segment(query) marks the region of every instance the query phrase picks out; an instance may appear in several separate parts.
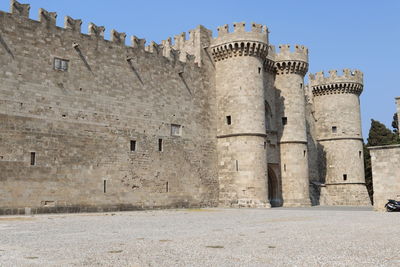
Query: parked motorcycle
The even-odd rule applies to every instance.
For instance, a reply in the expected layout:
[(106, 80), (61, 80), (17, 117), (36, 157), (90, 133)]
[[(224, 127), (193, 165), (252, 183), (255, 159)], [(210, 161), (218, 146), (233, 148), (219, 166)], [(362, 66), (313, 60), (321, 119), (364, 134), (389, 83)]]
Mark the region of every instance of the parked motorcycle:
[(386, 203), (385, 207), (388, 212), (400, 211), (400, 201), (396, 201), (396, 200), (389, 199), (388, 202), (389, 203)]

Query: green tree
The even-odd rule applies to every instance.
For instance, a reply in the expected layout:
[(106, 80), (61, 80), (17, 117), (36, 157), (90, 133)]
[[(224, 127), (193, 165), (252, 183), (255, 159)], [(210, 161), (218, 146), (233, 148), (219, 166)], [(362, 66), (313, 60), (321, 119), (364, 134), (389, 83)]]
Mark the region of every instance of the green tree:
[(398, 133), (399, 133), (399, 129), (398, 118), (398, 113), (394, 113), (393, 117), (392, 126), (394, 130), (393, 131), (393, 132)]
[[(373, 146), (379, 146), (395, 144), (400, 144), (400, 140), (398, 134), (394, 133), (383, 124), (375, 120), (371, 120), (371, 126), (369, 132), (367, 145), (364, 144), (364, 156), (365, 176), (366, 184), (371, 201), (373, 203), (373, 182), (372, 178), (371, 157), (369, 151), (366, 147)], [(393, 128), (395, 128), (392, 123)]]
[(398, 144), (399, 142), (399, 137), (398, 135), (394, 133), (383, 124), (378, 121), (372, 120), (371, 121), (371, 127), (369, 133), (367, 146), (380, 146), (385, 145)]

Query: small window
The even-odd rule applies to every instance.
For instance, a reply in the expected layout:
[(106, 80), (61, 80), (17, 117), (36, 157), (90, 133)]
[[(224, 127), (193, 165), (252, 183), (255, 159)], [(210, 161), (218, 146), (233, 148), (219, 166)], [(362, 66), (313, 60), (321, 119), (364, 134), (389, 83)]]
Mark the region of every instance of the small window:
[(35, 152), (31, 152), (30, 155), (30, 165), (32, 166), (36, 165), (36, 154)]
[(306, 150), (304, 150), (303, 153), (303, 157), (306, 157)]
[(286, 173), (286, 164), (284, 164), (284, 170)]
[(67, 71), (68, 69), (68, 62), (69, 64), (68, 60), (66, 60), (58, 58), (54, 58), (54, 69), (56, 70), (63, 71)]
[(106, 193), (107, 189), (107, 181), (105, 180), (103, 180), (103, 193)]
[(130, 143), (130, 150), (133, 151), (131, 152), (136, 151), (136, 140), (131, 140)]
[(164, 140), (160, 139), (158, 141), (158, 151), (162, 152), (163, 150), (163, 141)]
[(261, 74), (261, 67), (258, 68), (258, 73)]
[(359, 157), (360, 159), (362, 155), (362, 151), (359, 151)]
[(287, 125), (287, 117), (282, 117), (282, 125)]
[(171, 135), (174, 136), (181, 136), (182, 132), (181, 134), (181, 130), (182, 126), (180, 125), (175, 124), (171, 124)]
[(170, 189), (169, 186), (169, 182), (167, 181), (165, 185), (165, 189), (167, 193), (168, 193)]
[(303, 83), (300, 83), (300, 87), (302, 90), (303, 86)]
[(231, 125), (232, 121), (231, 120), (231, 116), (226, 116), (226, 119), (227, 125)]
[(337, 133), (337, 127), (336, 126), (332, 126), (332, 133)]
[(343, 174), (343, 180), (346, 181), (347, 179), (347, 174)]

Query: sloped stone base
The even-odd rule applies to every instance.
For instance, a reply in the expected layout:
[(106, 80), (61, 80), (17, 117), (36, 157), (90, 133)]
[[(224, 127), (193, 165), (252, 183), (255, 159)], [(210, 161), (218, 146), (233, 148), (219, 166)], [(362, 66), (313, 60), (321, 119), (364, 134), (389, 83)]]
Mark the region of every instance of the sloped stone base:
[(327, 183), (325, 187), (321, 187), (320, 205), (330, 205), (335, 206), (333, 205), (352, 206), (371, 206), (370, 199), (365, 184), (361, 183), (344, 183), (342, 184), (328, 184)]

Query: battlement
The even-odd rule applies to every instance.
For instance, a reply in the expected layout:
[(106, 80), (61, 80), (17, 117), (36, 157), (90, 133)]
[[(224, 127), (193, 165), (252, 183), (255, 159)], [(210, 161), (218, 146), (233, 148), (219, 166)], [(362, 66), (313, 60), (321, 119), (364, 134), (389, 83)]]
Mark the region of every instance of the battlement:
[(314, 95), (332, 94), (341, 93), (354, 93), (360, 95), (363, 89), (363, 74), (361, 71), (357, 70), (344, 69), (342, 75), (338, 75), (338, 70), (332, 70), (328, 71), (329, 75), (325, 76), (323, 71), (312, 74), (309, 75), (309, 82), (312, 89)]
[(272, 59), (276, 62), (283, 61), (302, 61), (308, 63), (308, 48), (302, 45), (295, 44), (292, 48), (289, 44), (282, 44), (278, 46), (279, 50), (280, 51), (276, 51), (275, 47), (273, 45), (271, 49), (272, 50), (270, 55)]
[(244, 22), (243, 22), (233, 24), (234, 32), (229, 32), (229, 26), (228, 24), (218, 27), (218, 37), (212, 40), (211, 48), (213, 57), (215, 62), (231, 57), (242, 56), (257, 56), (263, 59), (267, 56), (269, 47), (268, 44), (268, 28), (264, 25), (253, 23), (251, 25), (251, 31), (246, 31)]
[(308, 48), (302, 45), (294, 45), (294, 49), (292, 52), (291, 46), (287, 44), (278, 45), (279, 51), (277, 52), (274, 46), (270, 46), (268, 55), (267, 60), (269, 63), (267, 64), (271, 66), (273, 65), (275, 69), (269, 68), (265, 68), (270, 71), (275, 71), (277, 75), (288, 74), (293, 74), (291, 73), (299, 74), (303, 76), (307, 73), (308, 69)]
[(251, 31), (246, 31), (246, 25), (243, 21), (238, 23), (233, 23), (233, 27), (234, 31), (232, 32), (229, 31), (229, 26), (230, 25), (226, 24), (217, 28), (218, 32), (218, 37), (213, 39), (212, 44), (213, 47), (220, 45), (229, 43), (234, 42), (246, 41), (250, 41), (268, 44), (268, 34), (269, 32), (267, 26), (260, 24), (255, 23), (251, 23)]
[[(104, 40), (105, 32), (105, 26), (98, 26), (93, 23), (89, 23), (87, 34), (81, 32), (82, 19), (74, 19), (69, 16), (65, 16), (64, 21), (64, 28), (61, 28), (56, 25), (57, 13), (55, 12), (50, 12), (42, 8), (39, 9), (39, 20), (37, 21), (29, 19), (30, 11), (30, 4), (22, 4), (15, 0), (10, 0), (10, 14), (13, 16), (24, 19), (30, 20), (37, 23), (38, 22), (49, 29), (54, 29), (62, 31), (69, 31), (79, 35), (92, 37), (95, 40), (103, 40), (106, 42), (111, 42), (117, 45), (125, 46), (126, 34), (113, 29), (110, 32), (110, 40)], [(153, 53), (156, 55), (164, 56), (170, 60), (178, 60), (184, 63), (191, 64), (198, 66), (194, 61), (192, 56), (184, 52), (177, 51), (176, 47), (181, 47), (177, 45), (173, 48), (166, 43), (160, 44), (153, 42), (147, 47), (145, 46), (146, 40), (137, 38), (136, 36), (131, 36), (131, 47), (135, 49), (139, 49), (149, 53)], [(170, 56), (172, 55), (179, 55), (177, 56)]]

